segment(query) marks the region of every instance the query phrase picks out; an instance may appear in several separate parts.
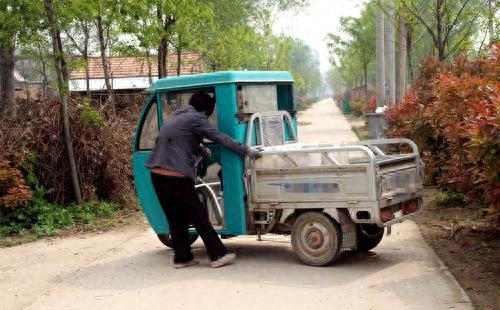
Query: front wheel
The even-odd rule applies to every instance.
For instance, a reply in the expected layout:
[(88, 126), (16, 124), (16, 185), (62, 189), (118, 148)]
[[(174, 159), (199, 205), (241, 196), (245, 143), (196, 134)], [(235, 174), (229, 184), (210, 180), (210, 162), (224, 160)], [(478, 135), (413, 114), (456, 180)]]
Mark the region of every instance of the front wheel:
[[(157, 235), (160, 241), (166, 246), (170, 248), (173, 248), (172, 239), (170, 234), (159, 234)], [(192, 244), (197, 240), (198, 236), (197, 234), (194, 234), (189, 236), (189, 243)]]
[(339, 256), (341, 252), (341, 237), (339, 225), (333, 220), (321, 212), (305, 212), (298, 217), (293, 226), (291, 236), (292, 245), (300, 260), (309, 265), (314, 266), (327, 266), (336, 260)]
[(376, 247), (381, 241), (383, 237), (384, 233), (384, 227), (380, 227), (374, 224), (356, 224), (357, 234), (357, 251), (366, 252)]

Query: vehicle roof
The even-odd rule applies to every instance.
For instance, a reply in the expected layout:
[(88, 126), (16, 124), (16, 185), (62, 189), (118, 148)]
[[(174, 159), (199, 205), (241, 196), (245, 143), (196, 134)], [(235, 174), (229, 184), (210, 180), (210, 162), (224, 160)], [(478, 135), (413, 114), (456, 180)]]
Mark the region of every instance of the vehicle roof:
[(293, 78), (290, 72), (284, 71), (221, 71), (216, 72), (167, 77), (158, 80), (149, 87), (146, 91), (151, 92), (166, 90), (191, 88), (196, 87), (212, 86), (218, 84), (244, 82), (293, 82)]

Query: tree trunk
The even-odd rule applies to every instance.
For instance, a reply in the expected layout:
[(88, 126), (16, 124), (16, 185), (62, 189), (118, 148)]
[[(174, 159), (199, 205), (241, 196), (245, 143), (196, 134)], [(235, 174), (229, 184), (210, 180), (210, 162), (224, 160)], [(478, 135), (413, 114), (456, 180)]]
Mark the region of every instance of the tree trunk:
[(63, 70), (66, 70), (65, 63), (62, 59), (63, 55), (62, 45), (60, 45), (60, 29), (56, 22), (55, 14), (52, 5), (52, 0), (44, 0), (44, 3), (49, 23), (49, 26), (51, 33), (54, 57), (59, 93), (61, 100), (61, 113), (63, 120), (63, 127), (64, 139), (68, 155), (68, 159), (70, 170), (71, 180), (75, 197), (75, 201), (79, 204), (83, 203), (80, 187), (72, 143), (69, 117), (67, 107), (68, 102), (67, 101), (68, 94), (67, 93), (67, 84), (64, 84), (64, 76), (68, 76), (68, 72), (64, 73)]
[(176, 67), (177, 76), (180, 76), (181, 74), (181, 64), (182, 58), (181, 60), (182, 50), (179, 48), (177, 48), (177, 69)]
[(158, 77), (159, 79), (167, 76), (166, 67), (167, 66), (166, 62), (167, 52), (168, 46), (166, 38), (162, 38), (158, 51)]
[(365, 100), (366, 100), (370, 99), (368, 97), (368, 64), (365, 64), (364, 67), (364, 86)]
[(90, 34), (89, 33), (88, 24), (84, 23), (82, 23), (82, 28), (84, 32), (84, 45), (83, 50), (82, 52), (85, 63), (85, 68), (86, 90), (86, 95), (90, 103), (91, 98), (90, 81), (89, 57), (89, 53), (88, 50)]
[(15, 65), (14, 48), (13, 46), (9, 46), (8, 42), (0, 42), (0, 113), (0, 118), (4, 117), (8, 119), (12, 119), (16, 118), (17, 114), (17, 109), (15, 101), (14, 71)]
[(82, 43), (82, 47), (79, 46), (79, 42), (72, 37), (69, 33), (66, 33), (68, 38), (72, 41), (75, 48), (81, 53), (85, 63), (85, 69), (86, 95), (88, 100), (91, 100), (90, 82), (89, 61), (89, 45), (90, 35), (89, 26), (89, 22), (81, 20), (79, 21), (80, 29), (83, 34), (84, 38)]
[(102, 22), (102, 17), (97, 15), (97, 22), (98, 34), (100, 50), (101, 57), (106, 88), (108, 96), (108, 99), (106, 100), (106, 104), (108, 107), (108, 112), (111, 119), (115, 119), (116, 115), (114, 99), (113, 90), (111, 83), (111, 76), (110, 72), (109, 61), (106, 54), (107, 50), (107, 44), (106, 39), (104, 35), (104, 30)]
[(438, 50), (438, 57), (440, 61), (446, 60), (445, 59), (445, 43), (443, 39), (443, 1), (445, 0), (436, 0), (436, 28), (437, 32), (436, 35), (437, 39), (437, 43), (436, 47)]
[(47, 63), (44, 57), (45, 53), (40, 45), (41, 44), (37, 44), (37, 50), (41, 65), (41, 73), (43, 77), (42, 82), (43, 95), (43, 99), (44, 101), (47, 97), (48, 99), (49, 89), (49, 80), (47, 71)]
[(164, 32), (158, 50), (158, 78), (166, 77), (168, 74), (167, 63), (167, 59), (169, 40), (167, 36), (169, 29), (175, 22), (175, 18), (171, 16), (168, 16), (163, 19), (163, 13), (159, 6), (157, 9), (157, 19), (162, 23)]
[(61, 73), (62, 77), (63, 87), (65, 91), (65, 95), (67, 94), (69, 83), (69, 74), (67, 64), (64, 55), (63, 47), (61, 37), (61, 32), (58, 25), (57, 26), (57, 30), (56, 34), (55, 39), (57, 42), (57, 46), (59, 47), (58, 60), (61, 66)]
[[(146, 48), (145, 54), (148, 71), (148, 77), (149, 85), (151, 85), (153, 84), (152, 67), (151, 57), (151, 53), (149, 48)], [(146, 21), (143, 21), (143, 26), (146, 27)]]
[(406, 34), (406, 41), (407, 57), (408, 71), (409, 79), (410, 83), (412, 83), (414, 78), (414, 73), (412, 59), (413, 54), (412, 51), (412, 30), (411, 28), (407, 26), (406, 29), (407, 29)]
[(151, 56), (150, 51), (148, 48), (146, 51), (146, 59), (148, 70), (148, 80), (150, 85), (154, 84), (153, 83), (152, 70)]
[(89, 58), (88, 54), (85, 54), (84, 56), (85, 66), (85, 70), (86, 88), (86, 95), (89, 101), (90, 101), (91, 97), (90, 82), (90, 77), (89, 62)]
[(396, 103), (399, 103), (403, 98), (405, 92), (406, 86), (406, 58), (407, 54), (406, 39), (407, 41), (406, 35), (407, 31), (406, 30), (405, 23), (401, 15), (398, 16), (397, 46), (397, 50), (396, 57), (397, 61), (396, 68)]

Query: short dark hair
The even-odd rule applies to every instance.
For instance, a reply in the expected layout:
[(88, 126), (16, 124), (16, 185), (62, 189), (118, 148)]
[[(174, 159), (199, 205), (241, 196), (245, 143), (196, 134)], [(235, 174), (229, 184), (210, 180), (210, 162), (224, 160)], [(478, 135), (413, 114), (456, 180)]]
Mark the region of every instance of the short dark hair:
[(191, 96), (191, 97), (189, 101), (189, 104), (194, 107), (197, 111), (204, 112), (208, 116), (209, 116), (213, 113), (215, 106), (215, 98), (206, 93), (196, 93)]

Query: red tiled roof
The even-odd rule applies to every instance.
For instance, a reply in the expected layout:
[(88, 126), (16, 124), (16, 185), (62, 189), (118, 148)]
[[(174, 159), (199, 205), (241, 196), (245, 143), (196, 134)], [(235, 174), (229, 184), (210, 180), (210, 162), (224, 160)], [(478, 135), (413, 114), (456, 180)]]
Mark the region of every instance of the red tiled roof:
[[(146, 57), (130, 57), (114, 56), (108, 58), (111, 70), (111, 78), (137, 77), (148, 77), (148, 66)], [(184, 75), (203, 72), (203, 65), (200, 59), (200, 54), (195, 52), (183, 52), (181, 56), (181, 62), (180, 75)], [(90, 79), (100, 79), (104, 78), (104, 74), (102, 66), (102, 61), (100, 57), (90, 57), (88, 63)], [(167, 75), (172, 76), (177, 75), (177, 54), (167, 54)], [(85, 68), (78, 68), (71, 71), (70, 75), (70, 79), (85, 79)], [(157, 58), (155, 54), (150, 58), (151, 64), (152, 76), (154, 77), (158, 76), (157, 63)]]

